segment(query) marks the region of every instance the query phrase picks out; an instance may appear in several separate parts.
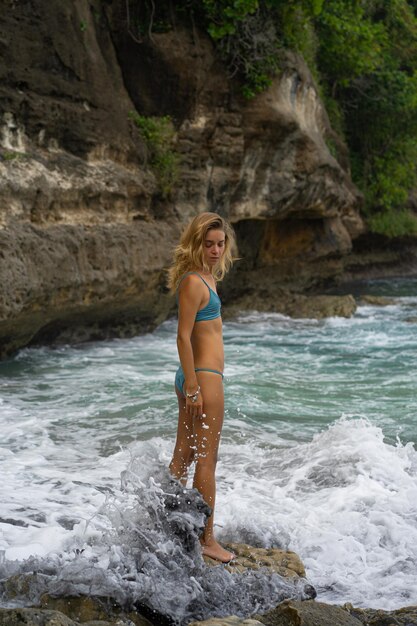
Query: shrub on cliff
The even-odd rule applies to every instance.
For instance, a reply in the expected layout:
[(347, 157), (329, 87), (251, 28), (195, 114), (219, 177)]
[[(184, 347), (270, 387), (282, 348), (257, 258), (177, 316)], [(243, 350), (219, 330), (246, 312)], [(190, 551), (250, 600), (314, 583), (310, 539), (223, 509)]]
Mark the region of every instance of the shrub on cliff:
[(318, 84), (334, 127), (345, 139), (350, 149), (353, 179), (365, 195), (365, 210), (371, 228), (380, 232), (386, 227), (386, 235), (415, 233), (417, 218), (410, 212), (404, 213), (410, 191), (417, 186), (417, 1), (411, 0), (274, 0), (185, 0), (138, 3), (138, 0), (127, 0), (140, 9), (141, 32), (150, 32), (153, 26), (172, 23), (173, 13), (180, 19), (190, 19), (208, 32), (230, 70), (231, 75), (240, 77), (244, 94), (249, 97), (266, 88), (280, 67), (280, 50), (295, 50), (304, 56)]
[[(410, 191), (417, 186), (417, 32), (416, 5), (403, 0), (393, 0), (388, 3), (383, 0), (265, 0), (253, 1), (239, 4), (239, 13), (219, 2), (205, 2), (217, 6), (217, 12), (208, 11), (208, 18), (217, 22), (209, 24), (208, 31), (218, 38), (222, 31), (219, 24), (221, 17), (228, 26), (227, 33), (221, 38), (222, 50), (235, 50), (242, 32), (262, 14), (266, 23), (271, 22), (276, 35), (276, 47), (295, 49), (304, 56), (319, 83), (333, 124), (339, 133), (344, 134), (352, 155), (352, 177), (365, 194), (365, 210), (371, 230), (391, 236), (414, 234), (417, 230), (417, 219), (413, 213), (404, 209)], [(277, 69), (265, 55), (259, 58), (259, 45), (255, 53), (246, 45), (247, 54), (251, 56), (252, 64), (240, 62), (239, 68), (244, 79), (249, 85), (248, 93), (257, 91), (260, 84), (256, 77), (261, 76), (263, 85)], [(246, 17), (241, 16), (244, 3), (248, 9)]]
[[(352, 155), (352, 176), (365, 195), (365, 208), (371, 230), (393, 236), (415, 233), (417, 229), (417, 219), (411, 212), (404, 210), (410, 190), (417, 186), (417, 31), (416, 6), (404, 0), (368, 0), (364, 2), (357, 0), (266, 0), (252, 3), (245, 20), (254, 23), (255, 11), (266, 14), (273, 23), (280, 46), (297, 50), (305, 57), (321, 86), (332, 121), (338, 131), (344, 134)], [(230, 16), (230, 8), (226, 19), (235, 23), (235, 33), (229, 31), (228, 38), (239, 37), (242, 30), (243, 15)], [(268, 77), (268, 62), (265, 57), (259, 62), (254, 58), (260, 74)], [(256, 84), (256, 66), (244, 78), (251, 84)], [(269, 65), (269, 75), (275, 71), (275, 66)]]
[(178, 155), (173, 149), (175, 134), (174, 124), (169, 116), (156, 117), (139, 115), (136, 111), (131, 111), (130, 117), (137, 127), (146, 145), (148, 153), (149, 163), (164, 197), (169, 196), (178, 177)]

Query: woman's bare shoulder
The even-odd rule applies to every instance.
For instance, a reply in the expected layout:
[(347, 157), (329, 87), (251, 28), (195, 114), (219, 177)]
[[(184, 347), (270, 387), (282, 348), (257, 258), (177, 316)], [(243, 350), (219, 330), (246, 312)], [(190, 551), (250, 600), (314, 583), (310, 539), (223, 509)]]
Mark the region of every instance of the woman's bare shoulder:
[(179, 289), (185, 288), (188, 289), (200, 288), (202, 285), (204, 288), (204, 284), (201, 278), (198, 274), (193, 272), (185, 275), (181, 280), (179, 285)]
[(193, 298), (200, 299), (204, 293), (204, 284), (198, 274), (194, 273), (184, 276), (178, 288), (178, 293), (179, 297)]

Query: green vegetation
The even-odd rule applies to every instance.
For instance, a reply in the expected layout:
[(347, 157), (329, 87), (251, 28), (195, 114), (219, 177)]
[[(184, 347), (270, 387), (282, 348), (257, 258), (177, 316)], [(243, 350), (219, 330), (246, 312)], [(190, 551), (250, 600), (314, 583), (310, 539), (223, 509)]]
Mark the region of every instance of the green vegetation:
[(178, 173), (179, 155), (174, 151), (173, 147), (175, 136), (175, 130), (170, 116), (155, 117), (151, 116), (150, 117), (139, 115), (136, 111), (132, 111), (129, 115), (137, 127), (146, 145), (148, 153), (149, 164), (155, 176), (164, 197), (168, 197), (170, 194), (174, 185), (178, 178)]
[(189, 20), (207, 31), (228, 67), (231, 75), (240, 78), (243, 94), (249, 98), (266, 88), (282, 66), (283, 53), (293, 49), (304, 57), (318, 85), (334, 128), (345, 140), (350, 150), (353, 180), (364, 193), (365, 201), (364, 213), (372, 230), (390, 236), (415, 234), (416, 217), (406, 208), (410, 190), (417, 188), (417, 0), (176, 0), (175, 4), (167, 0), (158, 2), (129, 0), (131, 6), (137, 6), (136, 20), (141, 24), (141, 32), (153, 32), (152, 24)]
[(12, 161), (24, 158), (27, 156), (26, 153), (19, 152), (15, 152), (7, 151), (9, 152), (4, 152), (0, 153), (0, 160), (7, 161)]
[(207, 29), (209, 33), (214, 40), (220, 40), (225, 36), (235, 34), (240, 22), (247, 20), (248, 16), (253, 15), (259, 8), (259, 4), (258, 0), (235, 0), (233, 3), (226, 0), (203, 0), (202, 3), (205, 12), (205, 16), (208, 21)]
[(417, 216), (409, 210), (405, 209), (400, 210), (395, 212), (391, 210), (387, 210), (370, 216), (368, 221), (370, 227), (373, 232), (393, 238), (409, 235), (417, 235)]

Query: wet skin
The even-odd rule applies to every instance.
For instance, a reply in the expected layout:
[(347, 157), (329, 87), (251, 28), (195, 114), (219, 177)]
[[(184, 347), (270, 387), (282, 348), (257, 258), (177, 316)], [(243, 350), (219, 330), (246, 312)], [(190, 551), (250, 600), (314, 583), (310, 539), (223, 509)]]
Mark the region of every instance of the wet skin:
[[(210, 372), (195, 372), (194, 368), (202, 367), (224, 372), (224, 355), (221, 318), (195, 322), (196, 312), (208, 304), (210, 295), (206, 286), (198, 276), (191, 274), (182, 281), (179, 291), (179, 312), (177, 345), (185, 377), (185, 393), (192, 394), (200, 387), (200, 391), (195, 402), (189, 398), (185, 398), (176, 390), (178, 399), (179, 415), (176, 445), (169, 471), (186, 485), (190, 464), (195, 461), (195, 470), (193, 486), (199, 491), (213, 512), (208, 520), (201, 539), (202, 553), (222, 562), (229, 562), (235, 555), (222, 547), (214, 538), (213, 527), (216, 487), (215, 472), (224, 414), (224, 394), (222, 377), (218, 374)], [(224, 252), (225, 236), (223, 230), (208, 230), (204, 243), (203, 257), (207, 266), (212, 269), (219, 261)], [(211, 272), (206, 272), (201, 268), (194, 268), (215, 292), (216, 286)]]

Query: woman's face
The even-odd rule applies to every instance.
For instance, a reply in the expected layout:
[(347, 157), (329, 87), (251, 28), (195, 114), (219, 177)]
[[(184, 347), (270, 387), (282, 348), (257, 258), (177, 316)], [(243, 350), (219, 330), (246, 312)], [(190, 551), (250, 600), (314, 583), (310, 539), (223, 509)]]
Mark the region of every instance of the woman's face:
[(218, 229), (209, 229), (206, 234), (203, 245), (203, 254), (204, 260), (207, 266), (211, 268), (215, 266), (221, 258), (224, 252), (225, 248), (225, 234), (222, 230)]

